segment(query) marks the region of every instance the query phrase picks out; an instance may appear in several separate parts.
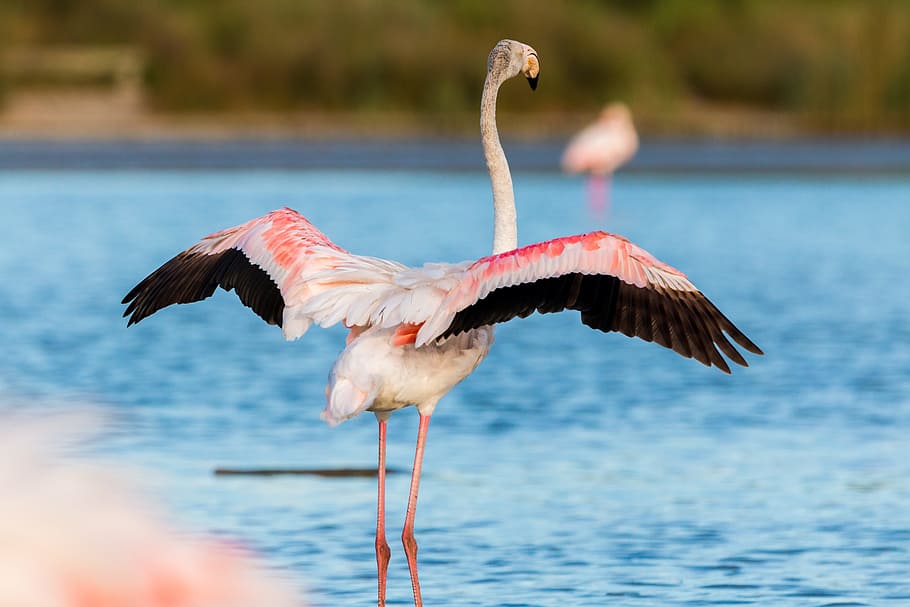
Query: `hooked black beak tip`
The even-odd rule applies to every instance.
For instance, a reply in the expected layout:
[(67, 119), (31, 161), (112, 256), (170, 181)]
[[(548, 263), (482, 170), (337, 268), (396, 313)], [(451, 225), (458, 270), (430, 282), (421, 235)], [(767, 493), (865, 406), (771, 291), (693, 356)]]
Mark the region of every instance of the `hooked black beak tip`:
[(528, 81), (529, 85), (532, 90), (536, 90), (539, 78), (538, 76), (533, 76), (535, 77), (528, 77)]

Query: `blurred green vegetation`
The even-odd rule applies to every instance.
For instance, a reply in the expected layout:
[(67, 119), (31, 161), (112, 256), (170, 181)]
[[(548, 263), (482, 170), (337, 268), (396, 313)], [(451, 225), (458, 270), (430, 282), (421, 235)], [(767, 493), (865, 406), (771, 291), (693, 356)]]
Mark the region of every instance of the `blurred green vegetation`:
[[(671, 131), (694, 112), (741, 111), (785, 116), (803, 132), (910, 132), (910, 1), (885, 0), (255, 0), (0, 0), (0, 55), (23, 48), (128, 45), (142, 53), (144, 91), (150, 108), (162, 112), (392, 112), (451, 128), (475, 121), (487, 53), (495, 41), (506, 36), (527, 42), (539, 50), (542, 66), (541, 85), (534, 96), (505, 89), (509, 110), (545, 116), (592, 114), (608, 100), (625, 99), (646, 131)], [(0, 76), (0, 99), (22, 83)]]

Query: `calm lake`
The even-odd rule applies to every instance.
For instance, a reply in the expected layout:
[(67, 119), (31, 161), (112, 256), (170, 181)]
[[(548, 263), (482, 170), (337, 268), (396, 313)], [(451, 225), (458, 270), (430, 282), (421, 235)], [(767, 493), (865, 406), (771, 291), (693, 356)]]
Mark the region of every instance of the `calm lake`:
[[(423, 594), (427, 605), (470, 606), (909, 605), (910, 597), (910, 179), (905, 176), (635, 173), (616, 177), (610, 217), (594, 219), (587, 209), (584, 181), (551, 173), (516, 172), (521, 243), (603, 228), (626, 236), (683, 272), (767, 353), (727, 376), (655, 345), (587, 329), (574, 312), (517, 320), (498, 328), (494, 350), (478, 370), (440, 403), (430, 428), (417, 519)], [(332, 430), (319, 420), (327, 374), (345, 339), (343, 328), (316, 329), (291, 344), (224, 291), (205, 303), (169, 308), (127, 330), (119, 300), (145, 275), (204, 235), (288, 204), (302, 213), (345, 249), (414, 264), (472, 259), (489, 253), (492, 235), (489, 181), (483, 172), (286, 170), (78, 171), (8, 170), (0, 173), (0, 215), (4, 235), (0, 253), (0, 398), (8, 406), (97, 404), (114, 413), (113, 429), (99, 441), (98, 450), (153, 474), (150, 482), (188, 527), (240, 539), (298, 585), (312, 606), (375, 605), (375, 480), (367, 478), (215, 477), (214, 467), (374, 467), (377, 423), (369, 413)], [(390, 604), (410, 604), (410, 584), (399, 536), (418, 417), (408, 408), (392, 416), (389, 427), (389, 476)]]

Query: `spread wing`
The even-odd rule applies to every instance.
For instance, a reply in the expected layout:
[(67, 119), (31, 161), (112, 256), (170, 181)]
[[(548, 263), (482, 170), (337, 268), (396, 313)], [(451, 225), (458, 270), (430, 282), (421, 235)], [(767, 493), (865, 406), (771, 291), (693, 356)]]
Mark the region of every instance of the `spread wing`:
[(747, 362), (727, 337), (749, 352), (762, 355), (761, 350), (747, 337), (679, 271), (661, 262), (625, 238), (603, 232), (559, 238), (480, 259), (467, 268), (417, 334), (415, 342), (418, 346), (478, 327), (527, 316), (536, 311), (542, 313), (578, 310), (585, 325), (605, 332), (614, 331), (656, 343), (728, 373), (730, 369), (720, 351), (737, 364), (747, 367)]
[[(308, 302), (317, 295), (340, 286), (369, 298), (372, 292), (386, 291), (394, 275), (405, 267), (394, 262), (351, 254), (339, 247), (295, 210), (284, 208), (237, 226), (210, 235), (165, 263), (135, 286), (121, 301), (128, 306), (123, 315), (129, 317), (128, 325), (134, 324), (170, 305), (200, 301), (211, 296), (217, 287), (236, 292), (242, 302), (268, 323), (280, 326), (288, 340), (304, 334), (314, 320), (326, 324), (318, 307), (304, 310)], [(343, 311), (336, 320), (348, 322)]]

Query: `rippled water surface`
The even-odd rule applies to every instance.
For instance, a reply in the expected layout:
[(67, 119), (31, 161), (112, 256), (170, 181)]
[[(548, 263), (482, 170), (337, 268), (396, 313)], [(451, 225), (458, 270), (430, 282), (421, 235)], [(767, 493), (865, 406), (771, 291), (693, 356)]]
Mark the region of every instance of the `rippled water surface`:
[[(641, 606), (694, 605), (909, 605), (910, 594), (910, 181), (902, 178), (622, 176), (616, 180), (612, 215), (604, 222), (588, 215), (583, 183), (559, 175), (516, 174), (522, 243), (603, 227), (624, 234), (685, 273), (768, 354), (728, 376), (645, 342), (589, 330), (571, 313), (530, 318), (500, 326), (492, 355), (441, 403), (431, 425), (416, 524), (426, 605)], [(327, 372), (345, 337), (342, 329), (315, 330), (290, 344), (225, 292), (202, 304), (170, 308), (127, 331), (119, 300), (139, 279), (201, 236), (287, 204), (304, 213), (340, 245), (352, 251), (414, 263), (475, 258), (487, 253), (491, 242), (489, 183), (481, 173), (333, 172), (0, 172), (0, 216), (4, 233), (0, 254), (0, 394), (6, 403), (93, 402), (115, 410), (117, 422), (101, 449), (154, 472), (158, 487), (188, 525), (244, 540), (296, 580), (314, 606), (367, 605), (375, 601), (374, 479), (214, 477), (215, 466), (336, 468), (374, 466), (376, 423), (369, 414), (331, 430), (319, 420)], [(404, 472), (389, 477), (389, 526), (394, 539), (403, 519), (417, 415), (410, 409), (395, 413), (389, 425), (389, 466)], [(410, 588), (403, 552), (393, 540), (389, 604), (409, 604)]]

